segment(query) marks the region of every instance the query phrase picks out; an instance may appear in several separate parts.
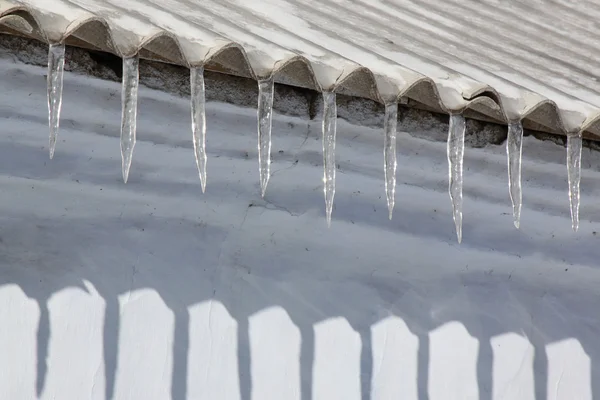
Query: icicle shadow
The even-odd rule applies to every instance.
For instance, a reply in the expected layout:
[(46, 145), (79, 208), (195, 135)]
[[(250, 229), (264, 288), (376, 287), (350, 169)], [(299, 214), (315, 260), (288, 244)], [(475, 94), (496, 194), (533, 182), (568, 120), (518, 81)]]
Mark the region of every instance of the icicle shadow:
[(450, 120), (447, 147), (447, 152), (449, 167), (449, 194), (451, 199), (453, 210), (453, 217), (455, 224), (458, 242), (461, 243), (462, 239), (462, 218), (463, 188), (463, 169), (464, 147), (466, 124), (464, 116), (457, 114), (450, 114)]
[(201, 182), (202, 191), (205, 192), (207, 175), (206, 135), (205, 93), (204, 75), (204, 71), (203, 67), (191, 67), (190, 72), (191, 108), (193, 143), (196, 162)]
[(336, 133), (337, 114), (336, 95), (334, 92), (323, 92), (324, 107), (322, 128), (323, 132), (323, 149), (324, 171), (324, 191), (326, 207), (326, 219), (329, 227), (331, 224), (331, 218), (335, 193), (335, 184), (336, 174), (335, 155)]
[(511, 122), (508, 126), (507, 147), (508, 167), (509, 189), (509, 194), (512, 201), (514, 225), (518, 230), (520, 226), (520, 219), (522, 204), (521, 172), (522, 158), (522, 150), (523, 128), (521, 121), (517, 122)]
[(62, 102), (63, 82), (65, 58), (65, 46), (63, 42), (62, 44), (50, 44), (48, 55), (47, 95), (48, 99), (49, 121), (49, 158), (53, 159), (55, 150), (59, 127)]
[(261, 195), (264, 198), (266, 190), (270, 177), (271, 151), (272, 113), (274, 90), (274, 81), (273, 76), (258, 82), (258, 86), (259, 90), (257, 115), (258, 119), (258, 152)]
[(396, 175), (397, 163), (396, 141), (397, 133), (398, 104), (394, 102), (385, 105), (384, 126), (384, 159), (385, 189), (389, 214), (389, 218), (391, 221), (395, 202)]
[(570, 134), (567, 138), (567, 169), (568, 173), (569, 195), (572, 224), (573, 231), (577, 232), (579, 225), (580, 188), (581, 172), (582, 139), (582, 133), (580, 132), (577, 134)]
[(137, 107), (139, 79), (139, 56), (123, 58), (122, 100), (121, 148), (122, 166), (123, 181), (127, 183), (129, 172), (131, 165), (133, 152), (136, 140)]

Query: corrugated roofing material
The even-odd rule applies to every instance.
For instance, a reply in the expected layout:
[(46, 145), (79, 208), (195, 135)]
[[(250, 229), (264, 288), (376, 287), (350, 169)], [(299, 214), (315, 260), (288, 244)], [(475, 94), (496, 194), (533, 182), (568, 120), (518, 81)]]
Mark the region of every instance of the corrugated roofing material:
[(600, 62), (600, 28), (596, 22), (600, 17), (600, 7), (593, 1), (545, 0), (502, 1), (498, 0), (387, 0), (28, 0), (0, 0), (0, 21), (8, 29), (51, 43), (62, 42), (112, 52), (125, 58), (138, 52), (141, 56), (187, 66), (203, 65), (207, 68), (259, 79), (274, 73), (276, 81), (321, 91), (332, 90), (385, 102), (406, 98), (439, 112), (478, 114), (503, 122), (519, 120), (544, 127), (547, 131), (564, 133), (584, 131), (600, 135), (600, 85), (598, 81)]

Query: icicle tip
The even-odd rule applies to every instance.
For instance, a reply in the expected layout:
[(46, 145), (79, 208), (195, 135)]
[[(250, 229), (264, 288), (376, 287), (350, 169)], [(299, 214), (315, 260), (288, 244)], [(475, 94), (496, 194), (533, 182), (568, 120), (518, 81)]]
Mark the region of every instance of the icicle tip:
[(123, 181), (126, 184), (128, 180), (129, 170), (123, 169), (122, 173)]

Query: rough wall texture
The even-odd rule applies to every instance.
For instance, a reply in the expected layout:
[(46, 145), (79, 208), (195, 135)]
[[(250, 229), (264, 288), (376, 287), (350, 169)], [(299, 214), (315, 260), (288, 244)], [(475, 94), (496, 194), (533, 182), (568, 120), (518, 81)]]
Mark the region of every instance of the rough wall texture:
[[(256, 107), (258, 91), (256, 83), (253, 79), (205, 71), (206, 93), (207, 101), (217, 101), (247, 107)], [(122, 74), (121, 58), (108, 53), (97, 52), (74, 47), (67, 47), (65, 70), (109, 80), (120, 81)], [(181, 96), (189, 96), (189, 72), (187, 68), (164, 63), (142, 60), (140, 64), (140, 83), (149, 88), (161, 90)], [(411, 107), (400, 105), (398, 130), (416, 136), (436, 141), (447, 141), (448, 119), (447, 115)], [(311, 119), (319, 118), (322, 108), (322, 100), (320, 94), (312, 90), (277, 84), (273, 109), (282, 114)], [(383, 125), (384, 106), (372, 100), (339, 94), (337, 98), (338, 108), (338, 117), (360, 126), (378, 127)], [(26, 63), (43, 66), (47, 64), (47, 47), (38, 41), (4, 34), (0, 37), (0, 50)], [(506, 126), (494, 123), (468, 119), (465, 146), (479, 148), (491, 144), (501, 145), (506, 139)], [(566, 146), (566, 138), (562, 136), (525, 129), (524, 136), (532, 135), (541, 140), (549, 140)], [(600, 146), (594, 141), (585, 140), (584, 146), (595, 150)]]

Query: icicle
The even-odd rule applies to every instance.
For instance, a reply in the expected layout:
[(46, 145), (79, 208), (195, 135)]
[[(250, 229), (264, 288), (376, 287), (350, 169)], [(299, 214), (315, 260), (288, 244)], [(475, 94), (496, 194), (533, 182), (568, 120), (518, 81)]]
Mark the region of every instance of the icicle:
[(138, 95), (139, 73), (139, 58), (137, 55), (132, 57), (123, 58), (122, 98), (122, 109), (121, 142), (122, 170), (124, 183), (127, 183), (129, 172), (131, 165), (133, 152), (136, 140), (137, 105)]
[(578, 230), (579, 222), (580, 190), (581, 168), (582, 140), (582, 133), (568, 135), (567, 140), (567, 164), (568, 174), (569, 194), (572, 224), (572, 228), (575, 232)]
[(272, 75), (270, 78), (258, 81), (259, 92), (258, 101), (258, 148), (259, 168), (261, 191), (262, 198), (264, 197), (270, 176), (271, 152), (272, 111), (274, 91), (274, 81)]
[(52, 44), (49, 46), (48, 59), (47, 92), (48, 98), (49, 120), (49, 156), (51, 160), (54, 155), (59, 126), (62, 101), (63, 80), (65, 57), (65, 44)]
[(191, 110), (192, 122), (193, 142), (195, 157), (201, 183), (203, 194), (205, 191), (207, 174), (206, 176), (207, 157), (205, 149), (206, 141), (206, 127), (205, 104), (205, 89), (203, 71), (203, 67), (191, 67), (190, 72), (191, 96)]
[(458, 242), (462, 242), (462, 209), (463, 171), (464, 141), (466, 127), (465, 118), (459, 114), (450, 114), (450, 120), (447, 147), (447, 153), (449, 165), (449, 192), (453, 208), (453, 218), (455, 223)]
[(322, 130), (323, 128), (323, 148), (324, 170), (324, 191), (326, 206), (326, 217), (328, 226), (331, 226), (331, 217), (335, 192), (335, 177), (336, 173), (335, 156), (336, 129), (337, 117), (336, 94), (333, 92), (323, 92), (324, 108)]
[(522, 148), (523, 128), (521, 122), (510, 122), (508, 126), (507, 148), (508, 166), (509, 192), (513, 209), (514, 226), (518, 229), (520, 226), (520, 218), (522, 203), (521, 174), (522, 154)]
[(391, 220), (395, 202), (396, 173), (397, 163), (396, 142), (398, 105), (395, 101), (394, 103), (385, 104), (384, 129), (384, 160), (385, 186), (390, 221)]

